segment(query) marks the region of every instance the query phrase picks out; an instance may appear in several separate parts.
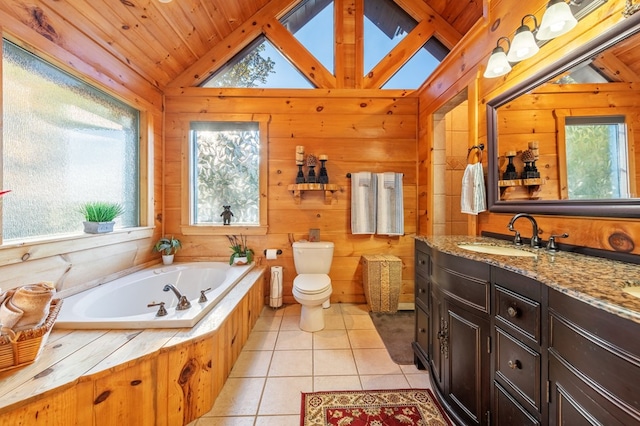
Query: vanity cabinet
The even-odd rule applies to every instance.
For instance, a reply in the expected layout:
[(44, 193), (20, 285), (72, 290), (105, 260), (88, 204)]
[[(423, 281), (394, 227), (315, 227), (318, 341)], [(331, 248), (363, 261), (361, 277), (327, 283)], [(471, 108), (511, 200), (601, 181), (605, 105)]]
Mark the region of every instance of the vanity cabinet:
[(416, 338), (413, 346), (418, 368), (429, 368), (431, 381), (437, 397), (457, 425), (640, 425), (640, 324), (565, 294), (526, 276), (488, 263), (446, 253), (416, 240)]
[(621, 425), (640, 425), (640, 344), (638, 324), (583, 303), (552, 289), (549, 293), (549, 341), (550, 425), (579, 425), (586, 424)]

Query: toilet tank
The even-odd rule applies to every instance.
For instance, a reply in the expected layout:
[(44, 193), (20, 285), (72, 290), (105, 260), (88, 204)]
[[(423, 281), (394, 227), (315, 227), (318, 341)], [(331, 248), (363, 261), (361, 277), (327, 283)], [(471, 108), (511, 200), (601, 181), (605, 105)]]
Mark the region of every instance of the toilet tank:
[(317, 242), (299, 241), (293, 243), (293, 254), (295, 267), (297, 274), (328, 274), (331, 266), (334, 247), (334, 242)]

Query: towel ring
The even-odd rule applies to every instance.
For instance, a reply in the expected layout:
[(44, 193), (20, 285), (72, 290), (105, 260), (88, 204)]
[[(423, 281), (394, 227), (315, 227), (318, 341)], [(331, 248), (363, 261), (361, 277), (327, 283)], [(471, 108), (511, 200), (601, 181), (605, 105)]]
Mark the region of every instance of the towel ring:
[(478, 151), (478, 162), (482, 162), (482, 157), (484, 148), (484, 144), (479, 144), (473, 146), (468, 149), (467, 162), (469, 165), (469, 158), (473, 150), (477, 149)]

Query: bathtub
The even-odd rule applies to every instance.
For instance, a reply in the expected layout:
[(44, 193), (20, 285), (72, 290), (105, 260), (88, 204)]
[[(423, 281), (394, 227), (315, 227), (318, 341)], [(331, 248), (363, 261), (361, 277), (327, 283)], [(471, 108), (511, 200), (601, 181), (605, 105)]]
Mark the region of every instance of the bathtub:
[[(192, 327), (228, 293), (247, 273), (254, 265), (232, 266), (222, 262), (189, 262), (146, 269), (65, 298), (55, 324), (56, 328), (91, 329), (127, 329)], [(191, 303), (191, 308), (184, 310), (176, 310), (178, 299), (172, 291), (162, 291), (166, 284), (173, 284)], [(167, 315), (157, 316), (158, 306), (150, 307), (146, 305), (164, 302)], [(199, 303), (201, 290), (210, 289), (205, 294), (208, 301)]]

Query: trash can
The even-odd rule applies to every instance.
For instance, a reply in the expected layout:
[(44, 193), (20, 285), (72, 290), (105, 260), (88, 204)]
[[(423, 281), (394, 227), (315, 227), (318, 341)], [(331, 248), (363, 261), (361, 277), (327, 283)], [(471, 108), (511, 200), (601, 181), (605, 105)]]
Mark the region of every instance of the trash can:
[(365, 297), (368, 304), (372, 312), (391, 313), (397, 312), (402, 278), (402, 261), (397, 256), (380, 254), (380, 255), (362, 255), (363, 271), (363, 282)]

